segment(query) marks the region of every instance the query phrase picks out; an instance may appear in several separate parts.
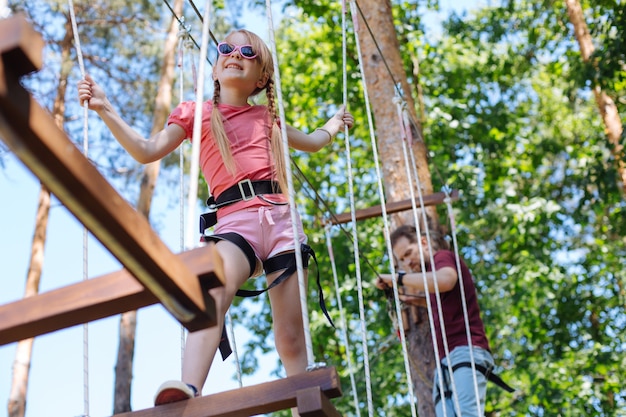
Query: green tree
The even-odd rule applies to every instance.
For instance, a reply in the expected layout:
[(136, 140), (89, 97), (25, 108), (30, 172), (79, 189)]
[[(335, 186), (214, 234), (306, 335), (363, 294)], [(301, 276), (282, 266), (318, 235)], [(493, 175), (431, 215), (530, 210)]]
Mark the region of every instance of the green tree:
[[(589, 72), (584, 70), (563, 2), (504, 1), (498, 6), (480, 8), (471, 14), (453, 15), (446, 21), (443, 33), (423, 39), (416, 15), (418, 2), (394, 2), (398, 30), (405, 63), (424, 93), (424, 127), (431, 158), (434, 188), (446, 186), (462, 190), (462, 198), (453, 206), (460, 246), (475, 275), (486, 325), (498, 366), (496, 370), (520, 391), (514, 396), (489, 386), (487, 412), (491, 415), (624, 415), (624, 393), (618, 381), (623, 380), (624, 350), (624, 208), (616, 167), (591, 95)], [(310, 113), (320, 96), (326, 99), (339, 89), (338, 16), (321, 1), (314, 6), (301, 4), (305, 13), (285, 22), (286, 60), (282, 70), (291, 121), (307, 115), (303, 126), (315, 126)], [(378, 296), (367, 287), (368, 313), (368, 340), (377, 355), (373, 373), (377, 391), (376, 408), (380, 415), (404, 415), (397, 395), (404, 388), (395, 381), (403, 372), (397, 343), (387, 344), (390, 326), (383, 303), (374, 303)], [(623, 6), (613, 2), (584, 4), (591, 33), (599, 44), (596, 55), (603, 77), (593, 76), (602, 85), (611, 86), (619, 112), (623, 113), (623, 68), (616, 64), (624, 50), (615, 47), (624, 37)], [(347, 206), (339, 185), (345, 183), (345, 166), (337, 143), (332, 152), (295, 157), (308, 179), (301, 192), (309, 202), (317, 200), (314, 190), (330, 199), (340, 212)], [(352, 150), (358, 177), (357, 201), (364, 206), (374, 204), (370, 152), (367, 143), (354, 139)], [(369, 275), (385, 261), (379, 223), (372, 221), (360, 227), (359, 239), (366, 253), (365, 269)], [(345, 364), (337, 336), (320, 321), (313, 320), (314, 345), (325, 348), (317, 354), (331, 364)], [(324, 269), (328, 264), (320, 232), (326, 208), (302, 201), (312, 226), (308, 231)], [(351, 244), (347, 238), (334, 251), (347, 270), (340, 273), (342, 289), (354, 294)], [(360, 121), (365, 119), (358, 110), (358, 91), (351, 91), (351, 109)], [(354, 298), (344, 304), (349, 317), (358, 317)], [(257, 315), (254, 328), (265, 335), (269, 325)], [(345, 413), (352, 412), (349, 394), (337, 403)], [(383, 345), (387, 354), (379, 354), (375, 347)], [(357, 336), (353, 342), (359, 363)], [(367, 137), (355, 129), (354, 138)], [(420, 63), (419, 74), (415, 68), (416, 56)], [(322, 276), (330, 277), (330, 271), (322, 269)], [(319, 318), (312, 304), (311, 316)], [(252, 343), (263, 343), (263, 336)]]

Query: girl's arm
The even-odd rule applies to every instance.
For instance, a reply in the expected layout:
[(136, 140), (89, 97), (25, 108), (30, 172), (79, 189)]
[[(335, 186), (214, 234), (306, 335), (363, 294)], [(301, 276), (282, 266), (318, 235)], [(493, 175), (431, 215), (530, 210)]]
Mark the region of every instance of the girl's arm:
[[(451, 267), (444, 267), (437, 270), (436, 273), (438, 288), (440, 292), (446, 292), (452, 290), (457, 283), (458, 277), (456, 269)], [(424, 286), (423, 272), (413, 272), (404, 274), (402, 285), (420, 291), (425, 291)], [(392, 286), (392, 274), (380, 274), (377, 279), (375, 285), (381, 289)], [(425, 272), (429, 292), (434, 293), (435, 289), (434, 276), (432, 272)]]
[(354, 120), (353, 116), (342, 106), (336, 114), (332, 117), (321, 127), (308, 134), (288, 125), (287, 126), (287, 134), (290, 147), (307, 152), (314, 152), (318, 151), (331, 142), (334, 137), (347, 126), (349, 128), (353, 127)]
[(173, 124), (160, 131), (147, 140), (138, 133), (123, 120), (111, 104), (103, 90), (90, 76), (86, 75), (85, 79), (78, 82), (78, 92), (81, 106), (85, 100), (89, 102), (89, 108), (97, 112), (117, 140), (129, 153), (134, 159), (143, 164), (159, 160), (174, 150), (185, 138), (185, 132), (180, 126)]

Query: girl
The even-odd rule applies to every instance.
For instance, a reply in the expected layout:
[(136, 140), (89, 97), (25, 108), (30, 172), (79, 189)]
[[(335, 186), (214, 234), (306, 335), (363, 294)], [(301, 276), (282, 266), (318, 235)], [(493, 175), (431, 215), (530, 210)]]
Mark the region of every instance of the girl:
[[(218, 58), (213, 68), (214, 92), (212, 102), (204, 102), (200, 156), (201, 168), (218, 206), (215, 234), (206, 239), (216, 241), (216, 247), (224, 262), (225, 286), (209, 290), (216, 303), (218, 326), (188, 334), (185, 348), (181, 381), (168, 381), (161, 386), (155, 398), (155, 405), (179, 401), (200, 395), (221, 338), (224, 317), (238, 289), (249, 277), (259, 275), (264, 268), (268, 285), (281, 275), (294, 258), (294, 239), (288, 201), (283, 193), (287, 191), (282, 145), (274, 97), (273, 60), (269, 49), (257, 35), (245, 30), (237, 30), (230, 33), (218, 46)], [(182, 102), (170, 115), (166, 128), (146, 140), (121, 119), (98, 84), (90, 76), (77, 84), (80, 102), (88, 101), (89, 108), (96, 111), (120, 143), (138, 162), (147, 163), (160, 159), (177, 148), (185, 138), (192, 138), (195, 102)], [(269, 291), (277, 351), (288, 376), (306, 371), (307, 362), (303, 327), (296, 274), (291, 266), (291, 277)], [(321, 127), (308, 134), (286, 125), (289, 147), (314, 153), (329, 144), (337, 133), (354, 124), (353, 116), (343, 107)], [(265, 89), (268, 105), (250, 105), (248, 99)], [(298, 219), (299, 236), (302, 244), (307, 240)]]
[[(462, 417), (484, 415), (487, 379), (492, 380), (499, 385), (503, 382), (491, 372), (494, 363), (482, 321), (472, 275), (464, 262), (460, 260), (461, 278), (457, 272), (455, 253), (449, 250), (449, 246), (442, 231), (429, 217), (427, 220), (431, 242), (430, 248), (424, 233), (418, 242), (416, 228), (410, 225), (402, 225), (392, 233), (390, 237), (393, 252), (398, 262), (398, 266), (408, 272), (398, 271), (397, 286), (416, 291), (425, 291), (424, 280), (425, 275), (430, 295), (442, 373), (445, 398), (441, 399), (437, 372), (433, 384), (433, 398), (437, 416), (456, 416), (452, 393), (452, 379), (448, 374), (448, 362), (452, 366), (454, 374), (454, 388), (458, 397)], [(477, 406), (470, 352), (466, 332), (459, 279), (463, 279), (471, 338), (471, 346), (476, 370), (476, 378), (479, 396), (480, 413)], [(435, 275), (432, 270), (436, 270), (436, 278), (440, 295), (449, 355), (445, 354), (435, 292)], [(376, 279), (376, 286), (381, 290), (392, 286), (392, 275), (382, 274)], [(412, 297), (400, 296), (401, 300), (410, 303)], [(423, 274), (421, 256), (423, 256), (426, 270)], [(431, 264), (430, 249), (433, 253), (434, 265)], [(447, 407), (444, 415), (443, 407)]]

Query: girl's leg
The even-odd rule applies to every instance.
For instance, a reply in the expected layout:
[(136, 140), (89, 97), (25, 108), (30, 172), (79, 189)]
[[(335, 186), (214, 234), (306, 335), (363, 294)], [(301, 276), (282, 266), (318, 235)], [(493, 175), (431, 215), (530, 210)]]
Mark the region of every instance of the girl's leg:
[[(269, 295), (271, 304), (276, 348), (288, 376), (304, 372), (307, 366), (306, 348), (305, 343), (297, 271), (286, 280), (269, 291)], [(267, 278), (268, 284), (281, 274), (282, 270), (272, 274)], [(305, 270), (305, 280), (308, 272)]]
[[(305, 372), (307, 367), (307, 358), (299, 290), (298, 274), (296, 272), (286, 280), (269, 291), (276, 346), (277, 351), (288, 376)], [(267, 280), (268, 284), (281, 274), (282, 270), (268, 276)], [(296, 408), (292, 408), (292, 417), (300, 416)], [(305, 270), (305, 281), (307, 277), (307, 271)]]
[(224, 322), (224, 317), (231, 304), (237, 289), (247, 280), (249, 273), (249, 263), (242, 251), (233, 243), (224, 240), (216, 243), (217, 250), (223, 260), (225, 279), (225, 286), (211, 289), (210, 293), (216, 304), (216, 311), (218, 322), (216, 326), (194, 332), (190, 332), (186, 340), (182, 368), (182, 380), (186, 383), (194, 386), (201, 392), (220, 341)]

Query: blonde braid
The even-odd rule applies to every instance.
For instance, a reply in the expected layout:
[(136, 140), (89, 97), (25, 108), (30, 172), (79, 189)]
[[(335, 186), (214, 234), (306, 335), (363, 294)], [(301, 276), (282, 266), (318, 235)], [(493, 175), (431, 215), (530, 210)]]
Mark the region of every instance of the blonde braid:
[(271, 149), (274, 162), (276, 179), (279, 184), (283, 194), (287, 195), (288, 191), (287, 174), (284, 156), (284, 149), (282, 137), (280, 129), (278, 125), (278, 118), (276, 112), (274, 93), (274, 84), (273, 79), (270, 78), (267, 83), (266, 88), (267, 105), (271, 123), (271, 133), (270, 137), (271, 143)]
[(213, 102), (211, 117), (211, 132), (221, 154), (223, 162), (229, 173), (234, 175), (236, 172), (235, 162), (230, 148), (230, 142), (226, 134), (221, 114), (218, 108), (220, 92), (220, 85), (218, 80), (214, 80), (214, 93), (212, 102)]

